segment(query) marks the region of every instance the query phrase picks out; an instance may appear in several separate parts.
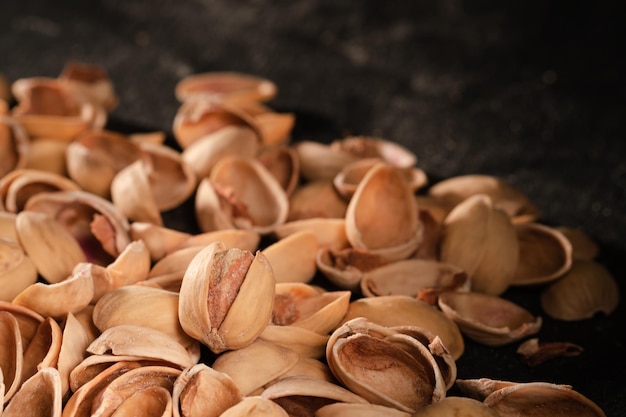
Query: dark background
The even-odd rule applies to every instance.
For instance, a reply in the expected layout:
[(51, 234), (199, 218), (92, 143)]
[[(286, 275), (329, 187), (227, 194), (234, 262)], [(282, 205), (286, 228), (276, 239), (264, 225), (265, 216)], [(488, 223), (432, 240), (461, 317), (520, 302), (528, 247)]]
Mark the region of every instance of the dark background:
[[(624, 37), (619, 16), (625, 16), (623, 2), (443, 0), (438, 2), (365, 0), (352, 2), (335, 0), (175, 1), (104, 0), (86, 1), (3, 0), (0, 4), (0, 71), (10, 80), (37, 75), (58, 76), (66, 60), (75, 59), (102, 65), (109, 72), (122, 102), (111, 116), (111, 129), (170, 131), (178, 103), (173, 95), (176, 82), (188, 74), (216, 70), (233, 70), (260, 75), (275, 81), (280, 91), (270, 105), (278, 110), (295, 112), (298, 120), (293, 138), (328, 141), (350, 133), (381, 136), (408, 146), (418, 155), (420, 165), (433, 181), (459, 174), (482, 173), (501, 176), (526, 192), (542, 212), (542, 223), (582, 227), (602, 246), (601, 262), (610, 269), (626, 295), (624, 280), (626, 252), (626, 172), (624, 64), (618, 59), (624, 55)], [(539, 338), (544, 341), (570, 341), (586, 348), (578, 358), (562, 358), (531, 369), (522, 364), (515, 353), (516, 345), (492, 350), (468, 342), (466, 353), (458, 361), (459, 379), (486, 377), (519, 381), (545, 381), (568, 384), (597, 403), (610, 417), (626, 414), (624, 341), (625, 303), (611, 316), (564, 324), (546, 317)], [(537, 289), (513, 289), (505, 294), (541, 316)]]

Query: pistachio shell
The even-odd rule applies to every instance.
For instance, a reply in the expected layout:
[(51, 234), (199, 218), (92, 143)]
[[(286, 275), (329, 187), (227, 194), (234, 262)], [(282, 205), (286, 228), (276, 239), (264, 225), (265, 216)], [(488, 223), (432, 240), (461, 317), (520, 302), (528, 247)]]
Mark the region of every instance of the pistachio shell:
[(299, 162), (298, 155), (292, 147), (282, 146), (266, 148), (261, 151), (257, 157), (257, 159), (276, 179), (284, 190), (289, 197), (299, 184), (300, 176)]
[(110, 198), (110, 189), (113, 179), (120, 171), (140, 158), (141, 152), (137, 145), (129, 141), (128, 136), (108, 130), (89, 130), (80, 134), (68, 145), (66, 153), (67, 168), (69, 176), (85, 190), (105, 198)]
[(276, 85), (269, 80), (253, 75), (236, 72), (208, 72), (206, 73), (196, 74), (187, 76), (178, 82), (175, 89), (175, 93), (178, 100), (182, 101), (204, 99), (214, 99), (222, 101), (233, 101), (237, 102), (258, 101), (265, 101), (274, 97), (277, 91)]
[(249, 252), (235, 248), (225, 249), (221, 241), (209, 245), (203, 249), (193, 258), (184, 275), (180, 291), (179, 310), (179, 318), (181, 325), (186, 333), (208, 346), (213, 352), (218, 353), (228, 349), (237, 349), (247, 346), (257, 338), (269, 322), (273, 306), (275, 279), (268, 260), (260, 251), (254, 256)]
[(199, 180), (209, 176), (212, 169), (221, 158), (228, 155), (237, 155), (250, 158), (255, 157), (259, 149), (259, 141), (256, 132), (250, 128), (245, 126), (228, 126), (206, 135), (199, 138), (188, 146), (182, 153), (182, 157), (185, 162), (194, 173)]
[(472, 292), (462, 293), (447, 292), (440, 295), (438, 304), (446, 316), (455, 321), (464, 335), (477, 342), (490, 346), (500, 346), (508, 344), (539, 332), (543, 320), (539, 317), (535, 317), (526, 310), (512, 302), (496, 296)]
[(137, 160), (121, 170), (112, 180), (110, 189), (112, 201), (125, 217), (132, 221), (137, 221), (150, 223), (161, 226), (163, 222), (156, 200), (151, 188), (149, 174), (143, 161)]
[(353, 136), (333, 141), (330, 146), (334, 149), (340, 149), (349, 153), (359, 158), (370, 158), (374, 157), (382, 159), (387, 163), (393, 166), (402, 168), (414, 166), (417, 162), (417, 156), (407, 148), (395, 142), (380, 138), (363, 136)]
[(0, 237), (0, 300), (10, 301), (22, 291), (37, 281), (38, 276), (36, 267), (24, 252), (21, 246), (15, 241), (9, 238)]
[(378, 296), (380, 297), (364, 298), (351, 302), (344, 321), (359, 317), (365, 317), (370, 321), (386, 327), (403, 326), (414, 326), (426, 329), (439, 336), (455, 360), (461, 356), (464, 350), (464, 340), (457, 325), (434, 306), (407, 296)]
[(66, 317), (68, 313), (75, 313), (81, 310), (89, 304), (93, 298), (94, 292), (94, 285), (92, 276), (80, 272), (72, 274), (67, 278), (54, 284), (35, 283), (26, 288), (15, 297), (12, 302), (15, 304), (24, 306), (46, 317), (50, 316), (59, 319)]
[(512, 285), (531, 285), (553, 281), (567, 272), (572, 265), (572, 245), (564, 235), (556, 229), (536, 223), (526, 223), (515, 225), (519, 243), (519, 258)]
[(48, 172), (66, 177), (68, 176), (67, 167), (66, 154), (69, 143), (47, 138), (38, 138), (31, 141), (26, 161), (24, 168), (34, 170)]
[(0, 179), (12, 171), (25, 168), (30, 151), (30, 141), (25, 130), (14, 119), (7, 116), (0, 110)]
[(75, 317), (72, 313), (68, 313), (63, 325), (63, 330), (62, 341), (57, 364), (57, 368), (61, 377), (62, 392), (64, 398), (68, 393), (70, 388), (69, 383), (69, 376), (71, 372), (83, 359), (85, 355), (85, 350), (92, 340), (87, 332), (79, 321)]
[(597, 243), (583, 230), (579, 228), (563, 226), (555, 228), (564, 235), (570, 242), (572, 246), (572, 259), (589, 260), (593, 260), (598, 256), (600, 249)]
[(580, 260), (573, 262), (571, 269), (562, 277), (542, 291), (541, 298), (541, 305), (543, 309), (550, 317), (565, 321), (581, 320), (590, 318), (599, 312), (609, 315), (618, 307), (620, 295), (619, 288), (615, 279), (605, 267), (594, 261), (587, 261)]
[(219, 102), (212, 100), (189, 100), (182, 104), (174, 117), (173, 128), (174, 137), (181, 148), (186, 149), (193, 143), (203, 137), (229, 126), (237, 126), (250, 128), (256, 132), (260, 143), (260, 134), (253, 118), (240, 108), (235, 105)]
[(82, 62), (71, 61), (66, 64), (58, 78), (64, 82), (72, 91), (92, 102), (98, 103), (108, 111), (113, 110), (116, 106), (118, 102), (118, 98), (115, 93), (113, 84), (105, 69), (99, 66)]
[(260, 336), (260, 339), (269, 342), (291, 349), (301, 356), (316, 359), (323, 357), (325, 347), (328, 340), (328, 335), (322, 335), (306, 328), (290, 325), (285, 326), (275, 325), (267, 325)]
[(307, 282), (311, 280), (317, 271), (315, 259), (318, 247), (318, 241), (316, 235), (311, 231), (303, 230), (281, 239), (265, 248), (262, 252), (268, 259), (273, 271), (277, 282)]
[(31, 211), (21, 211), (16, 218), (16, 224), (21, 244), (41, 275), (50, 283), (58, 283), (70, 276), (74, 267), (78, 263), (86, 261), (86, 257), (77, 241), (63, 226), (60, 222), (42, 213)]
[(348, 248), (337, 250), (322, 247), (318, 251), (316, 257), (316, 264), (318, 269), (327, 277), (329, 281), (341, 288), (345, 289), (354, 290), (358, 288), (364, 273), (387, 264), (389, 261), (379, 254), (372, 253), (368, 251), (360, 249)]
[(534, 410), (541, 408), (543, 415), (556, 415), (560, 414), (574, 417), (591, 416), (604, 417), (605, 413), (593, 402), (581, 394), (566, 386), (541, 382), (532, 382), (527, 383), (513, 384), (495, 391), (485, 398), (484, 404), (494, 410), (500, 417), (537, 415)]
[(433, 356), (422, 342), (408, 335), (397, 333), (390, 329), (369, 322), (364, 318), (356, 318), (345, 323), (332, 334), (327, 346), (326, 355), (329, 366), (333, 373), (346, 387), (373, 403), (396, 408), (411, 414), (421, 407), (445, 398), (445, 382), (438, 365)]
[(323, 180), (332, 181), (334, 178), (344, 166), (360, 158), (344, 150), (332, 148), (328, 145), (306, 140), (300, 141), (293, 145), (299, 157), (301, 174), (303, 178), (310, 181), (317, 180)]
[(433, 185), (429, 190), (429, 195), (454, 206), (473, 195), (479, 194), (483, 194), (488, 196), (492, 199), (494, 207), (503, 210), (512, 219), (513, 223), (522, 223), (535, 221), (539, 215), (537, 208), (532, 204), (524, 193), (512, 185), (502, 179), (493, 176), (473, 174), (453, 177)]
[(101, 355), (109, 351), (114, 355), (132, 355), (171, 363), (183, 368), (192, 366), (195, 362), (193, 357), (180, 343), (170, 336), (164, 333), (154, 329), (142, 326), (121, 324), (107, 329), (87, 347), (86, 351), (93, 354)]
[(38, 326), (33, 336), (24, 351), (23, 358), (23, 366), (21, 374), (22, 383), (27, 379), (36, 374), (38, 370), (48, 367), (57, 367), (62, 342), (62, 331), (56, 321), (47, 316)]
[(79, 190), (80, 188), (78, 184), (60, 175), (48, 172), (29, 169), (23, 169), (19, 170), (14, 170), (0, 179), (0, 209), (15, 213), (22, 211), (30, 198), (39, 193), (46, 192), (72, 190)]
[(324, 406), (318, 409), (315, 414), (316, 417), (334, 417), (345, 416), (374, 417), (378, 416), (385, 417), (410, 417), (412, 414), (396, 409), (396, 408), (373, 404), (347, 403), (333, 403)]
[(407, 257), (416, 251), (421, 242), (423, 227), (418, 217), (418, 211), (413, 194), (407, 183), (394, 167), (386, 164), (380, 163), (370, 169), (360, 183), (348, 206), (346, 214), (346, 234), (353, 248), (363, 249), (382, 256), (390, 260), (399, 260)]
[(0, 311), (0, 373), (2, 376), (4, 386), (2, 391), (4, 398), (4, 403), (8, 402), (19, 388), (22, 380), (23, 358), (23, 352), (25, 347), (22, 342), (19, 324), (14, 315), (6, 311)]
[(240, 402), (222, 413), (220, 417), (245, 417), (249, 416), (264, 417), (288, 417), (287, 412), (274, 401), (256, 396), (249, 397), (246, 397)]
[(205, 364), (200, 363), (182, 371), (174, 383), (172, 394), (174, 417), (211, 416), (219, 416), (223, 412), (241, 401), (243, 397), (238, 387), (231, 377), (226, 374), (213, 369)]
[(237, 384), (242, 394), (246, 396), (288, 371), (298, 362), (299, 356), (296, 352), (285, 347), (257, 339), (255, 342), (243, 348), (223, 353), (217, 357), (212, 366), (215, 370), (228, 374)]
[(93, 313), (93, 322), (101, 332), (119, 325), (132, 325), (152, 328), (168, 335), (185, 347), (191, 345), (193, 341), (182, 329), (178, 319), (178, 305), (179, 297), (177, 293), (151, 287), (135, 285), (121, 287), (106, 294), (96, 303)]
[(5, 417), (19, 417), (27, 415), (38, 417), (61, 417), (62, 411), (62, 397), (61, 378), (57, 369), (50, 367), (44, 367), (23, 383), (20, 389), (13, 397), (4, 410), (2, 415)]
[[(415, 259), (410, 259), (387, 264), (365, 272), (362, 277), (360, 284), (362, 293), (366, 296), (395, 295), (404, 295), (415, 297), (424, 289), (458, 286), (467, 291), (470, 283), (464, 271), (457, 266), (441, 262)], [(457, 285), (460, 280), (461, 284)]]
[(311, 181), (301, 185), (294, 190), (289, 200), (289, 212), (288, 221), (294, 221), (315, 218), (344, 218), (347, 208), (347, 203), (337, 192), (331, 181), (325, 180), (319, 180), (317, 181)]
[(346, 248), (349, 244), (346, 234), (344, 218), (310, 218), (308, 219), (292, 221), (277, 226), (273, 233), (280, 239), (302, 230), (308, 230), (312, 231), (316, 234), (320, 248), (327, 248), (337, 250)]
[(496, 411), (481, 402), (474, 399), (462, 397), (447, 397), (439, 402), (429, 405), (418, 410), (413, 415), (413, 417), (433, 417), (458, 415), (462, 415), (468, 417), (498, 417), (499, 415)]
[(40, 212), (60, 221), (80, 243), (89, 260), (101, 264), (107, 264), (111, 262), (111, 257), (117, 257), (127, 246), (130, 242), (128, 231), (129, 227), (128, 220), (111, 202), (93, 194), (83, 191), (60, 191), (62, 192), (40, 193), (28, 200), (25, 210)]
[(460, 203), (449, 213), (444, 222), (444, 227), (441, 245), (441, 261), (462, 267), (470, 277), (472, 290), (494, 295), (498, 295), (504, 292), (512, 282), (519, 257), (519, 244), (515, 230), (508, 217), (500, 210), (494, 208), (490, 198), (482, 193), (470, 197)]
[(278, 113), (269, 111), (254, 116), (254, 120), (259, 130), (262, 144), (265, 146), (274, 146), (286, 143), (289, 141), (291, 132), (295, 124), (295, 115), (292, 113)]
[(145, 279), (148, 277), (151, 265), (149, 253), (142, 240), (130, 242), (111, 264), (107, 265), (106, 269), (111, 278), (111, 284), (109, 290), (136, 283)]

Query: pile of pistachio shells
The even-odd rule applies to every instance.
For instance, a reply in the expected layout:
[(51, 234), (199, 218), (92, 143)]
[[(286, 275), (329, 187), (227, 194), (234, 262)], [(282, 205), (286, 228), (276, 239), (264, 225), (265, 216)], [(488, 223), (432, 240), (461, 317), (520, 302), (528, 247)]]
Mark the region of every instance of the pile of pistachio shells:
[[(103, 67), (70, 61), (57, 77), (31, 77), (8, 82), (0, 76), (0, 392), (2, 416), (348, 416), (449, 416), (461, 411), (469, 416), (605, 416), (603, 410), (573, 387), (548, 381), (522, 382), (486, 379), (458, 380), (456, 360), (463, 355), (466, 339), (495, 348), (518, 343), (518, 354), (532, 367), (559, 356), (577, 356), (583, 348), (567, 341), (544, 343), (538, 339), (543, 319), (501, 296), (511, 286), (534, 286), (546, 316), (563, 321), (584, 320), (598, 313), (611, 314), (620, 300), (617, 284), (605, 267), (596, 261), (598, 246), (580, 229), (540, 224), (538, 209), (521, 190), (501, 179), (486, 175), (461, 175), (431, 184), (412, 151), (388, 139), (348, 136), (326, 144), (292, 138), (295, 114), (276, 112), (267, 103), (278, 94), (273, 81), (233, 71), (189, 75), (177, 84), (175, 94), (180, 103), (172, 128), (174, 144), (166, 144), (166, 132), (124, 133), (107, 129), (109, 115), (119, 102), (112, 81)], [(182, 222), (197, 227), (196, 233), (167, 226), (163, 216), (187, 205), (194, 208)], [(447, 395), (454, 386), (463, 396)]]

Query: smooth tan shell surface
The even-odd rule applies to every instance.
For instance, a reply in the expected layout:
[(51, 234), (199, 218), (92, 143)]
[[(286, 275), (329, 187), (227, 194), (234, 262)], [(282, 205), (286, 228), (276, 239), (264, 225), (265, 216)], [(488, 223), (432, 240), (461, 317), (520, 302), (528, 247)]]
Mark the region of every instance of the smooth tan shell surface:
[(315, 414), (316, 417), (338, 417), (342, 416), (351, 417), (410, 417), (412, 414), (390, 407), (373, 404), (347, 403), (334, 403), (322, 407), (317, 410)]
[(288, 221), (292, 221), (315, 218), (332, 218), (343, 219), (345, 215), (347, 207), (347, 203), (337, 192), (332, 182), (323, 180), (313, 181), (302, 184), (295, 189), (291, 195), (289, 201), (289, 212)]
[(375, 157), (380, 158), (390, 165), (403, 168), (408, 167), (413, 167), (417, 162), (417, 156), (411, 151), (405, 147), (395, 142), (385, 139), (375, 137), (361, 136), (350, 136), (345, 138), (333, 141), (330, 146), (333, 149), (345, 151), (359, 158), (368, 158)]
[(213, 72), (191, 75), (184, 78), (177, 83), (175, 90), (176, 97), (180, 101), (204, 99), (214, 99), (224, 101), (241, 101), (245, 102), (250, 101), (265, 101), (274, 97), (277, 92), (277, 87), (274, 83), (267, 79), (253, 75), (229, 71), (227, 72)]
[(446, 292), (439, 295), (438, 304), (446, 316), (455, 321), (458, 325), (463, 334), (475, 341), (490, 346), (499, 346), (507, 344), (539, 332), (542, 324), (542, 319), (534, 316), (520, 306), (502, 298), (485, 294), (471, 292), (467, 293)]
[(480, 417), (499, 417), (500, 415), (495, 411), (481, 402), (474, 399), (462, 397), (448, 397), (437, 403), (432, 404), (422, 408), (412, 415), (412, 417), (438, 417), (447, 416)]
[(20, 417), (24, 416), (45, 417), (61, 417), (62, 411), (62, 397), (61, 378), (58, 370), (52, 367), (44, 367), (23, 383), (20, 389), (5, 408), (2, 414), (5, 417)]
[(44, 192), (80, 190), (79, 185), (73, 181), (58, 174), (30, 169), (21, 169), (12, 171), (0, 179), (0, 209), (15, 213), (22, 211), (25, 207), (28, 200), (36, 194)]
[(316, 265), (316, 255), (318, 248), (318, 241), (314, 232), (303, 230), (281, 239), (261, 251), (268, 259), (273, 271), (277, 282), (308, 282), (313, 278), (317, 270)]
[[(0, 111), (0, 179), (13, 170), (25, 168), (30, 150), (30, 141), (24, 129), (10, 117), (4, 116), (1, 108)], [(0, 100), (0, 107), (2, 102)]]
[(278, 226), (274, 229), (274, 234), (280, 239), (297, 232), (304, 230), (308, 230), (312, 231), (316, 234), (320, 248), (326, 248), (338, 250), (349, 246), (349, 242), (346, 235), (345, 220), (342, 218), (310, 218), (307, 219), (291, 221)]
[(0, 300), (6, 301), (10, 301), (22, 291), (37, 281), (38, 277), (37, 269), (16, 240), (0, 236)]
[(256, 396), (245, 397), (242, 401), (228, 409), (223, 414), (222, 412), (221, 417), (246, 417), (250, 416), (261, 417), (288, 417), (287, 412), (281, 407), (273, 401), (268, 399)]
[(277, 180), (288, 196), (292, 194), (298, 185), (300, 178), (300, 171), (299, 167), (300, 163), (298, 155), (292, 147), (282, 146), (263, 149), (259, 154), (257, 158)]
[(505, 213), (498, 209), (494, 208), (489, 196), (482, 194), (478, 194), (470, 197), (457, 205), (447, 216), (444, 222), (444, 226), (440, 249), (440, 257), (442, 261), (459, 266), (468, 274), (471, 280), (471, 290), (494, 295), (498, 295), (504, 292), (512, 282), (519, 257), (519, 243), (514, 227)]
[(618, 306), (620, 297), (619, 288), (616, 281), (608, 270), (600, 264), (593, 261), (586, 261), (580, 260), (574, 262), (569, 272), (546, 288), (541, 295), (541, 305), (543, 309), (550, 317), (567, 321), (588, 319), (601, 312), (609, 316)]

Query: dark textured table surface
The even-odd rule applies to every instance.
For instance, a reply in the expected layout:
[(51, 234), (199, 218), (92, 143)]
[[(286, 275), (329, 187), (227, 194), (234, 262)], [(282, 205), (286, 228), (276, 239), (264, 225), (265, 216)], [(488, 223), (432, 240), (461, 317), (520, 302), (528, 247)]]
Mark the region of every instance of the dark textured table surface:
[[(455, 175), (478, 172), (500, 176), (524, 190), (541, 210), (543, 223), (583, 227), (602, 247), (601, 261), (610, 269), (626, 295), (625, 273), (626, 245), (626, 170), (624, 65), (618, 60), (624, 51), (624, 36), (617, 16), (625, 14), (620, 2), (545, 1), (505, 2), (482, 0), (402, 1), (271, 0), (238, 1), (155, 1), (121, 0), (69, 1), (4, 0), (0, 4), (0, 70), (9, 80), (38, 75), (56, 76), (69, 58), (93, 63), (106, 67), (120, 97), (120, 105), (111, 115), (111, 126), (133, 130), (170, 130), (178, 106), (173, 89), (178, 80), (189, 74), (215, 70), (233, 70), (257, 74), (276, 81), (280, 93), (269, 105), (279, 110), (296, 112), (297, 120), (294, 139), (330, 140), (350, 133), (382, 136), (412, 148), (432, 182)], [(562, 358), (531, 369), (522, 364), (515, 353), (516, 345), (492, 350), (470, 343), (458, 363), (459, 379), (487, 377), (520, 381), (548, 381), (570, 385), (599, 404), (609, 416), (626, 415), (625, 303), (612, 315), (568, 324), (546, 318), (539, 336), (544, 341), (571, 341), (586, 348), (578, 358)], [(535, 290), (511, 290), (506, 294), (541, 316)]]

